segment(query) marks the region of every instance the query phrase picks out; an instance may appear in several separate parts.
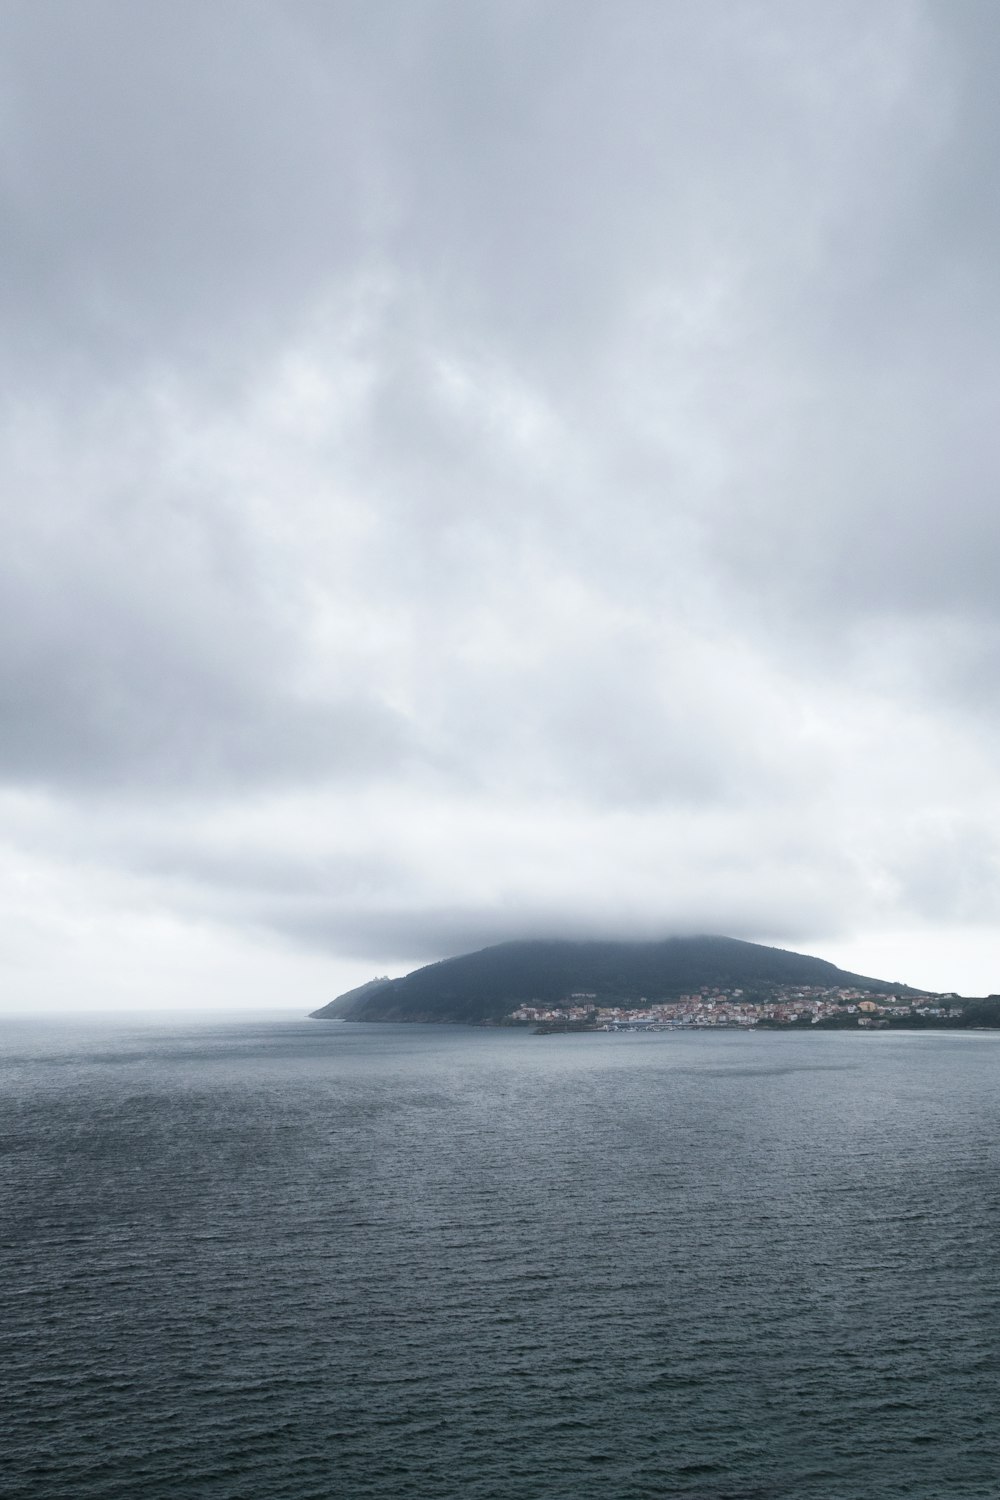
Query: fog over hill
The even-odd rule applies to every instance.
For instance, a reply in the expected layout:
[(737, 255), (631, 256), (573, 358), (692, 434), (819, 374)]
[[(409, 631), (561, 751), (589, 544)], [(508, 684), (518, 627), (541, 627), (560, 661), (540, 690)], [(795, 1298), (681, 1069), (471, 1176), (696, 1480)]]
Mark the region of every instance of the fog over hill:
[(499, 1020), (520, 1004), (533, 1001), (553, 1004), (578, 991), (612, 1002), (670, 998), (706, 986), (741, 987), (751, 995), (779, 985), (846, 986), (913, 994), (906, 986), (844, 971), (819, 958), (725, 937), (703, 935), (671, 938), (656, 942), (582, 942), (537, 940), (505, 943), (423, 967), (400, 979), (377, 979), (344, 994), (314, 1013), (314, 1018), (366, 1021), (433, 1021), (478, 1022)]
[(250, 0), (240, 3), (12, 0), (0, 6), (0, 309), (0, 597), (0, 1011), (279, 1007), (306, 1013), (366, 978), (510, 940), (714, 932), (828, 955), (847, 968), (975, 994), (1000, 989), (1000, 630), (997, 384), (1000, 343), (1000, 6), (987, 0), (694, 1), (690, 0)]

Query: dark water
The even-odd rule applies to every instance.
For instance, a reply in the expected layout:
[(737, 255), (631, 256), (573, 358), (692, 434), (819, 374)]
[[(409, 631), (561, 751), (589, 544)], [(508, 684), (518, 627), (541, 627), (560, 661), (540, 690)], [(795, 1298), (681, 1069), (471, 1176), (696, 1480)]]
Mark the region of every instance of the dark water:
[(1000, 1037), (864, 1035), (565, 1036), (301, 1022), (178, 1029), (11, 1031), (0, 1070), (0, 1174), (4, 1220), (2, 1485), (10, 1495), (95, 1500), (324, 1500), (328, 1497), (512, 1500), (693, 1496), (706, 1500), (995, 1500), (1000, 1493), (998, 1390), (1000, 1207)]

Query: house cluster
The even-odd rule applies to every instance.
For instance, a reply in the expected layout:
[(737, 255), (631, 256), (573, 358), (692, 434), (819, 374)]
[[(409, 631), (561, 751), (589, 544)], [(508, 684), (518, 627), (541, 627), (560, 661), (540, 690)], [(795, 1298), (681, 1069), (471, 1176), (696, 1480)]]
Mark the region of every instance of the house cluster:
[[(914, 1003), (896, 996), (853, 988), (775, 987), (766, 998), (748, 999), (744, 990), (705, 988), (695, 993), (680, 995), (676, 999), (651, 1002), (642, 996), (635, 1005), (610, 1005), (599, 1003), (598, 994), (574, 993), (553, 1006), (535, 1002), (520, 1006), (509, 1014), (510, 1022), (586, 1026), (606, 1031), (711, 1027), (753, 1027), (763, 1022), (782, 1024), (819, 1024), (822, 1020), (854, 1016), (859, 1027), (887, 1026), (889, 1016), (912, 1015), (939, 1017), (947, 1014), (945, 1007), (935, 1003)], [(960, 1008), (951, 1005), (950, 1015), (960, 1014)]]

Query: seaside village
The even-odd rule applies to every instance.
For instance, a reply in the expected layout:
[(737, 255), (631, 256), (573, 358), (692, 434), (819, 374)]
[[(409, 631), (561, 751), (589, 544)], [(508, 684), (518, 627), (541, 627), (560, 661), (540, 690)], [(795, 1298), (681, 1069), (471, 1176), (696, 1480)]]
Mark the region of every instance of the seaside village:
[(928, 1017), (960, 1016), (962, 1008), (951, 1003), (952, 996), (904, 998), (895, 995), (848, 988), (777, 987), (765, 998), (748, 998), (744, 989), (705, 989), (679, 996), (676, 1000), (649, 1002), (642, 996), (635, 1007), (599, 1004), (597, 993), (574, 992), (557, 1005), (525, 1004), (508, 1014), (509, 1023), (610, 1031), (671, 1029), (682, 1027), (753, 1027), (762, 1023), (774, 1025), (819, 1024), (825, 1021), (871, 1028), (888, 1026), (890, 1017), (913, 1015)]

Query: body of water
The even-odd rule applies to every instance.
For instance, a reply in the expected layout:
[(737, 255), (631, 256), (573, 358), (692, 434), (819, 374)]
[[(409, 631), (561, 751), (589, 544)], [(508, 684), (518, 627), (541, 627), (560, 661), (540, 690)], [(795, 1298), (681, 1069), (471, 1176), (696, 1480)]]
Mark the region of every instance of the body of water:
[(717, 1500), (977, 1500), (1000, 1496), (1000, 1439), (996, 1415), (1000, 1301), (1000, 1035), (793, 1033), (533, 1036), (520, 1031), (283, 1022), (165, 1027), (8, 1027), (0, 1068), (0, 1212), (3, 1218), (4, 1479), (9, 1494), (47, 1500), (619, 1500), (673, 1496)]

